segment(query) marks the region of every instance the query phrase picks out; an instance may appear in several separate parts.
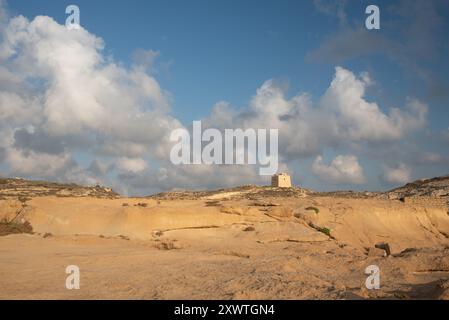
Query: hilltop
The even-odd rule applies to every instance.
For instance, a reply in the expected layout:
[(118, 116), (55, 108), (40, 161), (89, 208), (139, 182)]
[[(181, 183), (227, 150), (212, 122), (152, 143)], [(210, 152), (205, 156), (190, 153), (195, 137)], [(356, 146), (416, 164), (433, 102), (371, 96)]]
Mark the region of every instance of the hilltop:
[[(146, 196), (147, 199), (170, 200), (193, 200), (209, 198), (236, 200), (248, 199), (249, 200), (256, 200), (268, 197), (281, 198), (285, 197), (290, 198), (301, 198), (307, 196), (323, 197), (356, 198), (364, 199), (371, 198), (375, 198), (395, 200), (399, 200), (406, 197), (430, 197), (447, 199), (449, 204), (449, 175), (417, 180), (391, 190), (378, 192), (372, 191), (359, 192), (355, 191), (338, 191), (322, 192), (300, 187), (284, 188), (276, 188), (268, 186), (246, 185), (237, 187), (212, 190), (203, 190), (199, 191), (185, 190), (168, 191)], [(44, 196), (75, 197), (117, 198), (122, 197), (110, 188), (102, 186), (83, 186), (72, 183), (61, 183), (45, 181), (39, 181), (27, 180), (19, 178), (0, 178), (0, 199), (19, 197), (40, 197)]]
[(449, 204), (449, 175), (438, 177), (428, 179), (423, 179), (412, 182), (407, 184), (403, 186), (392, 190), (386, 193), (390, 199), (398, 199), (406, 197), (433, 197), (442, 198), (446, 199)]
[(17, 197), (23, 197), (27, 198), (47, 196), (68, 197), (86, 197), (109, 198), (114, 198), (119, 197), (119, 194), (115, 193), (112, 189), (100, 186), (90, 187), (77, 185), (72, 183), (68, 184), (44, 181), (35, 181), (18, 178), (0, 178), (0, 199), (5, 199)]

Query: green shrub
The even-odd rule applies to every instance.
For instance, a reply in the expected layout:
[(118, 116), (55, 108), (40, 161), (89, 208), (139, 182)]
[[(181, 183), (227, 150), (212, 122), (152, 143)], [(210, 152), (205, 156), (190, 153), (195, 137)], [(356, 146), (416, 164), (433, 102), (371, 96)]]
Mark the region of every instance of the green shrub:
[(315, 207), (311, 206), (309, 207), (308, 207), (304, 210), (312, 210), (316, 212), (314, 213), (319, 213), (319, 209)]
[(320, 232), (326, 235), (332, 239), (336, 239), (331, 235), (331, 231), (330, 229), (326, 227), (322, 227), (314, 225), (313, 223), (309, 223), (309, 226), (313, 228), (319, 232)]
[(331, 230), (329, 228), (323, 227), (318, 227), (317, 229), (318, 231), (323, 233), (330, 237), (331, 237)]

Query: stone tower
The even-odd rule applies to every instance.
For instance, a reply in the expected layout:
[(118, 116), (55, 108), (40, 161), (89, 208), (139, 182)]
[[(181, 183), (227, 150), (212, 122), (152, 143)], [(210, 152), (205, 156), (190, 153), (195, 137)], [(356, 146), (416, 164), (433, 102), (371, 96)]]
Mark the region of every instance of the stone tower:
[(286, 173), (280, 173), (272, 176), (271, 185), (273, 187), (289, 188), (292, 187), (291, 181), (291, 177)]

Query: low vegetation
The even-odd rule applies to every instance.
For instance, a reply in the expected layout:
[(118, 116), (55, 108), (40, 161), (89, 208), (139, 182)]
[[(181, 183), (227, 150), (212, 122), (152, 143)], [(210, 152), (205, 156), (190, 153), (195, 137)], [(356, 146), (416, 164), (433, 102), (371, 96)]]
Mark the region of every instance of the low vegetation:
[(170, 240), (165, 240), (161, 241), (156, 244), (156, 248), (158, 248), (160, 250), (170, 250), (177, 249), (174, 242)]
[(0, 220), (0, 236), (5, 236), (11, 234), (16, 234), (27, 233), (31, 234), (33, 233), (33, 229), (31, 225), (28, 221), (26, 221), (22, 223), (11, 221), (2, 220), (1, 222)]
[(331, 230), (329, 228), (323, 227), (318, 227), (317, 229), (318, 231), (323, 233), (330, 237), (331, 237)]
[(331, 235), (331, 231), (330, 229), (326, 227), (322, 227), (314, 225), (313, 223), (309, 223), (309, 226), (313, 228), (319, 232), (320, 232), (328, 236), (329, 238), (334, 239), (336, 239)]
[(308, 207), (304, 210), (313, 211), (316, 213), (319, 213), (319, 209), (315, 207), (311, 206), (309, 207)]

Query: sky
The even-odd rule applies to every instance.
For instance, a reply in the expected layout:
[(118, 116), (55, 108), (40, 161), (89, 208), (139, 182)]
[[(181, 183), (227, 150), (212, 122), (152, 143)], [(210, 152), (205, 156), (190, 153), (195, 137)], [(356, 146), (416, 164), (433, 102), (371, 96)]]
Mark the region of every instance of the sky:
[[(256, 165), (173, 165), (169, 158), (171, 146), (170, 133), (177, 128), (190, 128), (193, 120), (201, 120), (209, 128), (279, 128), (279, 169), (291, 174), (294, 184), (317, 190), (386, 190), (416, 179), (449, 174), (449, 3), (445, 1), (346, 1), (316, 0), (312, 1), (230, 0), (108, 1), (0, 0), (0, 175), (108, 186), (125, 195), (143, 195), (166, 190), (219, 188), (247, 184), (269, 184), (269, 177), (259, 175)], [(365, 7), (375, 3), (380, 9), (380, 30), (365, 29)], [(80, 8), (80, 30), (67, 30), (65, 8), (72, 3)]]

